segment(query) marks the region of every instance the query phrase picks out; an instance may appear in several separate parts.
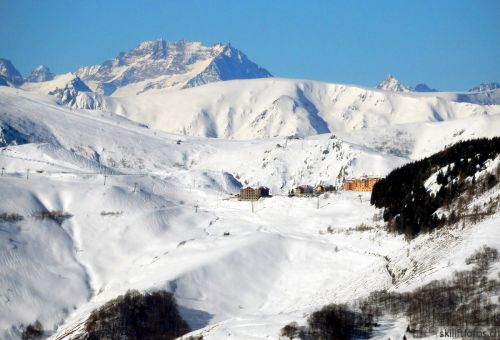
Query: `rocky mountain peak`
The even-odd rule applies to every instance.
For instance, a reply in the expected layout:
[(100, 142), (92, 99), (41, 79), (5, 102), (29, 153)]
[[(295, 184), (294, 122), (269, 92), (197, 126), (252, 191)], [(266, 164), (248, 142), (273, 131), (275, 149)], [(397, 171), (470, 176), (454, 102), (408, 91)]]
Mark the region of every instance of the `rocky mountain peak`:
[(400, 81), (390, 74), (389, 74), (384, 81), (383, 81), (379, 84), (378, 84), (376, 88), (379, 89), (387, 91), (398, 92), (410, 92), (414, 90), (412, 88), (401, 83)]
[(3, 84), (17, 86), (21, 85), (23, 83), (23, 79), (21, 75), (17, 69), (14, 66), (10, 60), (2, 58), (0, 58), (0, 83)]
[(40, 65), (35, 68), (34, 68), (30, 74), (26, 79), (27, 82), (40, 82), (49, 81), (53, 79), (54, 79), (54, 75), (50, 70), (49, 68), (43, 65)]
[(205, 47), (202, 43), (183, 40), (170, 42), (160, 39), (156, 40), (143, 42), (128, 52), (122, 52), (115, 58), (107, 61), (100, 65), (81, 68), (75, 72), (84, 82), (93, 82), (97, 92), (106, 95), (116, 95), (116, 93), (139, 94), (155, 89), (179, 89), (202, 85), (212, 82), (226, 80), (271, 77), (270, 73), (247, 58), (244, 54), (227, 43), (220, 43)]
[(136, 47), (130, 51), (122, 55), (127, 58), (142, 57), (153, 60), (163, 59), (166, 58), (168, 51), (168, 43), (162, 39), (158, 39), (160, 40), (146, 41), (141, 43)]
[(59, 104), (73, 106), (79, 94), (83, 92), (86, 93), (92, 93), (91, 89), (78, 77), (76, 76), (63, 86), (63, 88), (57, 88), (48, 94), (56, 97)]
[(483, 83), (473, 88), (469, 89), (469, 92), (484, 92), (493, 90), (498, 89), (500, 88), (500, 84), (496, 82), (491, 82), (489, 83)]

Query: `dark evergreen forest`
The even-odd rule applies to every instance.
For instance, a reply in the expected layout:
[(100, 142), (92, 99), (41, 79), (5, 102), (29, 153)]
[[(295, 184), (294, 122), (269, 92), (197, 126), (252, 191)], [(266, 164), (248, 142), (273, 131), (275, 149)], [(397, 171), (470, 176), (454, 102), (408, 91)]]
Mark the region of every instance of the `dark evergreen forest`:
[(139, 291), (129, 291), (124, 295), (120, 296), (108, 302), (101, 307), (93, 311), (87, 320), (85, 327), (86, 333), (83, 339), (107, 339), (111, 340), (116, 339), (125, 339), (132, 340), (136, 339), (163, 340), (174, 339), (189, 332), (190, 330), (189, 325), (180, 317), (174, 296), (170, 293), (165, 291), (159, 291), (141, 294)]
[[(479, 171), (484, 170), (486, 161), (495, 158), (500, 152), (500, 136), (491, 139), (485, 138), (459, 142), (429, 157), (405, 165), (389, 173), (386, 178), (375, 184), (371, 197), (371, 203), (378, 208), (383, 208), (383, 218), (388, 224), (390, 230), (402, 233), (409, 237), (413, 237), (422, 232), (429, 231), (447, 224), (456, 222), (467, 215), (462, 211), (455, 209), (447, 216), (437, 216), (436, 211), (442, 207), (448, 207), (461, 195), (468, 191), (473, 196), (490, 189), (498, 183), (500, 175), (500, 168), (495, 169), (494, 172), (480, 178), (476, 176)], [(438, 170), (437, 182), (441, 187), (436, 194), (429, 193), (424, 186), (425, 181)]]

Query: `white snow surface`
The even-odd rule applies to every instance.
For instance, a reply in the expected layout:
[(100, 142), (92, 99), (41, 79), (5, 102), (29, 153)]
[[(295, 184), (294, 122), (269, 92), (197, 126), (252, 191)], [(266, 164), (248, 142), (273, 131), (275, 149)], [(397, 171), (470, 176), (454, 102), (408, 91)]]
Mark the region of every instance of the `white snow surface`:
[[(446, 228), (408, 242), (377, 227), (363, 232), (354, 229), (361, 223), (374, 225), (372, 218), (376, 210), (369, 203), (369, 193), (343, 192), (317, 198), (288, 198), (285, 193), (297, 184), (341, 184), (346, 176), (382, 176), (402, 164), (442, 149), (446, 144), (473, 137), (498, 135), (500, 124), (497, 105), (461, 103), (418, 94), (393, 97), (382, 91), (313, 82), (270, 79), (216, 83), (182, 91), (106, 100), (106, 110), (81, 110), (58, 105), (52, 96), (11, 88), (0, 88), (0, 164), (5, 173), (0, 178), (0, 212), (24, 215), (24, 220), (16, 222), (0, 221), (0, 338), (20, 339), (21, 326), (40, 320), (53, 339), (70, 338), (81, 330), (83, 320), (93, 309), (130, 289), (147, 290), (164, 289), (174, 292), (181, 309), (181, 313), (195, 331), (206, 339), (278, 339), (280, 328), (293, 320), (304, 324), (307, 314), (330, 302), (349, 302), (378, 289), (410, 289), (463, 268), (463, 260), (483, 244), (500, 248), (499, 215), (463, 229)], [(388, 115), (358, 108), (349, 120), (334, 113), (346, 103), (343, 96), (394, 107)], [(263, 97), (272, 102), (276, 93), (282, 93), (270, 116), (284, 119), (285, 128), (276, 128), (269, 122), (255, 128), (246, 121), (265, 108)], [(232, 117), (232, 124), (213, 125), (214, 136), (229, 138), (207, 138), (206, 127), (192, 126), (188, 136), (179, 134), (195, 112), (207, 112), (207, 122), (218, 122), (217, 117)], [(251, 204), (233, 198), (241, 185), (269, 185), (273, 196)], [(73, 216), (61, 222), (34, 217), (38, 211), (61, 210)], [(337, 98), (336, 104), (313, 111), (302, 96), (319, 101)], [(432, 105), (445, 105), (449, 120), (433, 120)], [(139, 120), (172, 133), (151, 129), (125, 117)], [(298, 132), (308, 138), (287, 140), (283, 136)], [(390, 335), (404, 328), (403, 321), (394, 322)], [(279, 125), (279, 118), (263, 118)], [(299, 107), (292, 102), (302, 97)], [(398, 277), (393, 281), (388, 269)], [(307, 115), (310, 123), (300, 120)]]
[[(179, 91), (158, 91), (137, 96), (111, 97), (101, 97), (99, 109), (116, 113), (145, 124), (153, 128), (172, 133), (204, 137), (213, 137), (233, 139), (260, 139), (291, 136), (303, 137), (326, 133), (379, 128), (391, 128), (400, 124), (449, 121), (470, 117), (494, 116), (500, 114), (500, 90), (477, 94), (394, 92), (362, 87), (351, 85), (331, 84), (313, 81), (272, 78), (236, 80), (213, 83)], [(83, 99), (73, 108), (95, 108), (95, 100)], [(88, 94), (80, 94), (86, 98)]]

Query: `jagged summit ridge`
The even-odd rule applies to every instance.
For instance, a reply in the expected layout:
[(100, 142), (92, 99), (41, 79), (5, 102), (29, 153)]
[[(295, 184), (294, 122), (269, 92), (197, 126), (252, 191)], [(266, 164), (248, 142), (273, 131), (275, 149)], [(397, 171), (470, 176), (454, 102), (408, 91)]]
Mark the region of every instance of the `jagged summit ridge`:
[(377, 85), (377, 89), (394, 92), (438, 92), (438, 90), (430, 87), (424, 83), (419, 83), (414, 87), (403, 84), (397, 79), (393, 75), (389, 74), (381, 83)]
[(469, 89), (469, 92), (482, 92), (491, 91), (496, 89), (500, 89), (500, 84), (496, 82), (492, 82), (488, 83), (482, 83), (479, 85), (473, 88)]
[(57, 98), (57, 102), (61, 105), (67, 105), (71, 107), (84, 107), (90, 109), (102, 108), (100, 101), (100, 97), (91, 91), (91, 90), (80, 78), (76, 76), (64, 85), (64, 87), (59, 88), (59, 87), (49, 93)]
[(414, 89), (401, 83), (400, 81), (390, 74), (389, 74), (384, 81), (377, 85), (377, 89), (388, 91), (397, 92), (412, 92), (413, 90)]
[(0, 84), (3, 84), (5, 86), (9, 86), (9, 84), (15, 86), (20, 86), (23, 82), (23, 78), (19, 72), (14, 66), (10, 60), (2, 58), (0, 58)]
[(49, 81), (54, 79), (54, 75), (50, 70), (49, 68), (43, 65), (40, 65), (35, 68), (32, 71), (26, 78), (27, 83), (28, 82), (40, 82)]
[(192, 87), (223, 80), (259, 78), (270, 77), (270, 73), (248, 59), (246, 55), (229, 44), (215, 44), (208, 47), (199, 42), (182, 41), (170, 42), (161, 39), (156, 40), (143, 42), (128, 52), (120, 52), (118, 56), (99, 65), (84, 67), (77, 70), (76, 75), (91, 86), (98, 93), (108, 95), (128, 93), (139, 94), (154, 89), (179, 89)]

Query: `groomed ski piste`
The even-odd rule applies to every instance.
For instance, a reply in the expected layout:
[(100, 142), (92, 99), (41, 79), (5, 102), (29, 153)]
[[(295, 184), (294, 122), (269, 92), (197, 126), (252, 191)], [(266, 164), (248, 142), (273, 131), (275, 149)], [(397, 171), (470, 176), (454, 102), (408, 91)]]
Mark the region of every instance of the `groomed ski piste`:
[[(472, 113), (442, 121), (430, 121), (426, 117), (360, 129), (344, 128), (318, 135), (311, 133), (302, 138), (286, 138), (289, 131), (275, 137), (244, 132), (245, 139), (193, 137), (154, 130), (108, 110), (84, 110), (58, 105), (53, 97), (13, 88), (0, 88), (0, 119), (4, 146), (1, 150), (0, 213), (19, 214), (23, 220), (2, 222), (0, 232), (0, 338), (20, 339), (21, 327), (39, 320), (54, 340), (76, 337), (83, 329), (83, 323), (91, 311), (128, 290), (151, 291), (161, 289), (173, 292), (181, 309), (181, 315), (194, 330), (190, 335), (203, 335), (204, 339), (278, 339), (282, 327), (293, 320), (305, 324), (308, 314), (327, 304), (348, 302), (367, 295), (374, 290), (411, 290), (432, 280), (450, 277), (453, 271), (465, 269), (464, 259), (483, 245), (500, 248), (499, 213), (474, 225), (447, 227), (411, 240), (386, 232), (367, 193), (341, 191), (317, 197), (287, 197), (288, 190), (298, 185), (323, 183), (340, 185), (346, 177), (384, 176), (392, 169), (440, 150), (450, 143), (469, 138), (497, 136), (500, 129), (498, 105), (477, 105), (486, 109), (479, 114)], [(384, 320), (374, 333), (377, 339), (396, 338), (405, 332), (407, 324), (404, 318)], [(270, 186), (272, 197), (253, 202), (238, 201), (235, 196), (241, 186)], [(61, 211), (64, 218), (41, 218), (40, 211)], [(199, 91), (206, 86), (228, 86), (226, 81), (183, 91)], [(488, 192), (482, 200), (499, 193)]]

